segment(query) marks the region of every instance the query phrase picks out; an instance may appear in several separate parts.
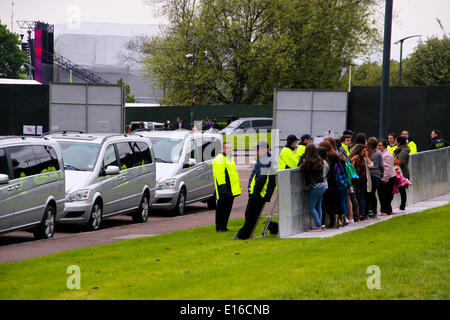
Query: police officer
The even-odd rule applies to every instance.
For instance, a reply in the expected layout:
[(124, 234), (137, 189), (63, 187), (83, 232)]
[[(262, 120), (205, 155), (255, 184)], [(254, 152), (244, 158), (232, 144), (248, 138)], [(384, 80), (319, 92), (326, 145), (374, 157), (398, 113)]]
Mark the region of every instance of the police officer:
[(415, 142), (414, 141), (410, 141), (409, 136), (409, 132), (407, 130), (403, 130), (401, 134), (401, 136), (404, 136), (407, 140), (407, 145), (410, 149), (410, 154), (418, 153), (417, 152), (417, 146)]
[(278, 170), (281, 170), (293, 168), (297, 168), (298, 166), (298, 161), (299, 159), (296, 154), (296, 150), (299, 139), (294, 135), (289, 135), (287, 138), (287, 142), (285, 146), (280, 153), (278, 165)]
[(272, 169), (272, 160), (268, 143), (262, 140), (257, 146), (257, 161), (252, 171), (249, 179), (248, 188), (249, 197), (246, 208), (245, 215), (245, 220), (244, 224), (235, 237), (230, 240), (246, 239), (250, 238), (266, 201), (269, 202), (274, 191), (275, 185), (275, 170)]
[(431, 140), (427, 147), (427, 150), (432, 150), (441, 148), (446, 147), (448, 147), (450, 144), (446, 141), (441, 138), (441, 134), (439, 130), (435, 129), (431, 132), (430, 136)]
[(216, 192), (217, 202), (215, 219), (216, 221), (216, 232), (224, 232), (229, 231), (227, 225), (232, 208), (234, 198), (240, 195), (242, 191), (242, 188), (240, 184), (239, 176), (232, 154), (232, 146), (226, 142), (223, 145), (222, 152), (213, 159), (212, 166)]
[(394, 133), (389, 133), (388, 138), (388, 144), (387, 149), (392, 153), (390, 154), (394, 154), (394, 152), (397, 148), (397, 135)]
[(310, 135), (308, 134), (303, 134), (300, 139), (300, 143), (297, 148), (296, 153), (297, 158), (300, 159), (300, 157), (304, 154), (306, 146), (310, 143), (311, 143), (312, 139)]

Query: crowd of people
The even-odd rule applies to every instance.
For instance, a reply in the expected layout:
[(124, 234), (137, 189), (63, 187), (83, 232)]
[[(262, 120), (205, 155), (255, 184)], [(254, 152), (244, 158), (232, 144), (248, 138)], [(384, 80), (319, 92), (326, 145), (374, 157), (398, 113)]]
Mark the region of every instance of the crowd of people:
[[(316, 146), (310, 134), (303, 134), (299, 140), (295, 135), (288, 135), (286, 144), (279, 154), (278, 170), (300, 168), (303, 179), (303, 190), (308, 191), (308, 208), (315, 225), (311, 231), (322, 231), (326, 228), (338, 228), (364, 220), (376, 218), (379, 211), (383, 215), (391, 215), (405, 211), (407, 199), (406, 189), (410, 186), (408, 166), (410, 154), (417, 152), (417, 145), (410, 139), (408, 131), (403, 130), (399, 136), (393, 132), (389, 134), (387, 140), (373, 137), (367, 138), (366, 133), (356, 133), (347, 129), (340, 138), (327, 137)], [(251, 236), (265, 203), (269, 202), (276, 186), (272, 157), (268, 143), (263, 141), (256, 146), (257, 160), (249, 179), (247, 188), (249, 197), (246, 208), (244, 225), (232, 240), (247, 239)], [(217, 197), (216, 218), (216, 232), (229, 232), (227, 226), (235, 197), (241, 196), (242, 190), (237, 169), (232, 156), (232, 146), (225, 141), (221, 153), (214, 158), (212, 165)], [(431, 142), (426, 149), (435, 149), (449, 146), (449, 143), (443, 140), (438, 130), (433, 130), (430, 136)], [(393, 196), (399, 192), (401, 202), (397, 212), (392, 207)], [(272, 234), (277, 232), (277, 225), (272, 224), (268, 229)], [(326, 226), (326, 216), (330, 222)]]
[[(409, 180), (408, 162), (410, 154), (417, 153), (417, 145), (409, 139), (409, 132), (404, 129), (398, 137), (396, 133), (389, 133), (387, 140), (373, 137), (367, 138), (365, 133), (356, 133), (350, 130), (345, 130), (340, 138), (327, 137), (317, 145), (312, 143), (310, 135), (306, 134), (299, 139), (294, 135), (288, 135), (286, 146), (281, 150), (278, 170), (300, 167), (304, 178), (304, 189), (308, 191), (308, 208), (315, 224), (313, 231), (322, 231), (326, 228), (337, 228), (368, 219), (376, 218), (379, 211), (383, 215), (390, 215), (405, 211), (407, 196), (406, 190), (412, 184)], [(426, 148), (430, 150), (450, 145), (441, 137), (439, 130), (433, 130), (430, 136), (431, 142)], [(395, 193), (400, 193), (400, 205), (397, 211), (392, 208), (393, 197)], [(325, 223), (327, 215), (330, 223)]]

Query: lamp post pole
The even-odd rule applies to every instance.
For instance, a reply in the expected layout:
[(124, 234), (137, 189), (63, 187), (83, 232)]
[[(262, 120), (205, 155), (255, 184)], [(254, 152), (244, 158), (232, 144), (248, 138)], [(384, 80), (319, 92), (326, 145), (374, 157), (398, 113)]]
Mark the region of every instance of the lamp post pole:
[(196, 44), (194, 41), (193, 46), (193, 70), (192, 79), (191, 98), (190, 119), (190, 124), (192, 129), (194, 125), (193, 120), (193, 107), (195, 103), (194, 89), (195, 85), (195, 77), (196, 59)]
[(401, 39), (395, 42), (394, 44), (396, 44), (400, 43), (400, 57), (399, 74), (399, 80), (398, 85), (401, 86), (402, 84), (402, 48), (404, 40), (415, 37), (421, 37), (421, 35), (412, 35), (414, 36), (409, 36)]
[(393, 0), (386, 0), (385, 9), (384, 37), (383, 54), (382, 79), (381, 89), (380, 106), (380, 118), (379, 137), (382, 138), (387, 136), (388, 126), (387, 122), (388, 118), (387, 116), (388, 106), (389, 82), (390, 55), (391, 37), (392, 18), (392, 14)]

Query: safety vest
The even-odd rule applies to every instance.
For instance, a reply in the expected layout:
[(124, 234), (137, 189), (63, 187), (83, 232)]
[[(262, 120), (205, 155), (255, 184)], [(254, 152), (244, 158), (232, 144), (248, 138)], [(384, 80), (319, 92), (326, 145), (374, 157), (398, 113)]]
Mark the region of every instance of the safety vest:
[(232, 196), (239, 196), (242, 192), (242, 188), (240, 184), (239, 175), (233, 158), (229, 158), (225, 156), (221, 153), (215, 157), (212, 163), (213, 174), (214, 178), (217, 199), (219, 199), (219, 188), (226, 188), (226, 190), (231, 191)]
[(398, 148), (397, 145), (392, 146), (388, 145), (387, 148), (391, 153), (392, 155), (397, 148)]
[(298, 162), (299, 158), (297, 158), (296, 154), (296, 150), (292, 150), (292, 149), (286, 146), (285, 146), (280, 153), (278, 166), (278, 170), (283, 170), (293, 168), (297, 168), (298, 166)]
[[(253, 170), (252, 169), (251, 175), (249, 181), (248, 192), (249, 190), (249, 195), (253, 195), (255, 191), (255, 187), (260, 190), (259, 194), (263, 199), (269, 191), (269, 198), (273, 192), (275, 185), (274, 173), (271, 169), (271, 158), (267, 156), (263, 156), (258, 159)], [(256, 186), (257, 180), (259, 185)]]
[(349, 157), (350, 155), (349, 146), (345, 144), (342, 143), (341, 145), (344, 149), (346, 152)]
[(417, 153), (417, 145), (412, 141), (410, 141), (407, 146), (410, 148), (410, 154), (412, 154)]
[(297, 159), (297, 165), (298, 163), (298, 162), (300, 158), (304, 153), (306, 148), (307, 147), (301, 144), (299, 144), (295, 153), (295, 155)]

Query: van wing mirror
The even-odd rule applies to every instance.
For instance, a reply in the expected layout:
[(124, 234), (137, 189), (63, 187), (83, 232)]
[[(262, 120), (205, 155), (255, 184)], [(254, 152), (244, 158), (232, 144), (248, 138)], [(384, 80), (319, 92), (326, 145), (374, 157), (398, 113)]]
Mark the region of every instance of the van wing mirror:
[(0, 174), (0, 184), (7, 184), (9, 181), (9, 176), (5, 174)]
[(112, 165), (111, 165), (106, 168), (105, 173), (107, 175), (114, 175), (119, 174), (120, 170), (119, 167)]

